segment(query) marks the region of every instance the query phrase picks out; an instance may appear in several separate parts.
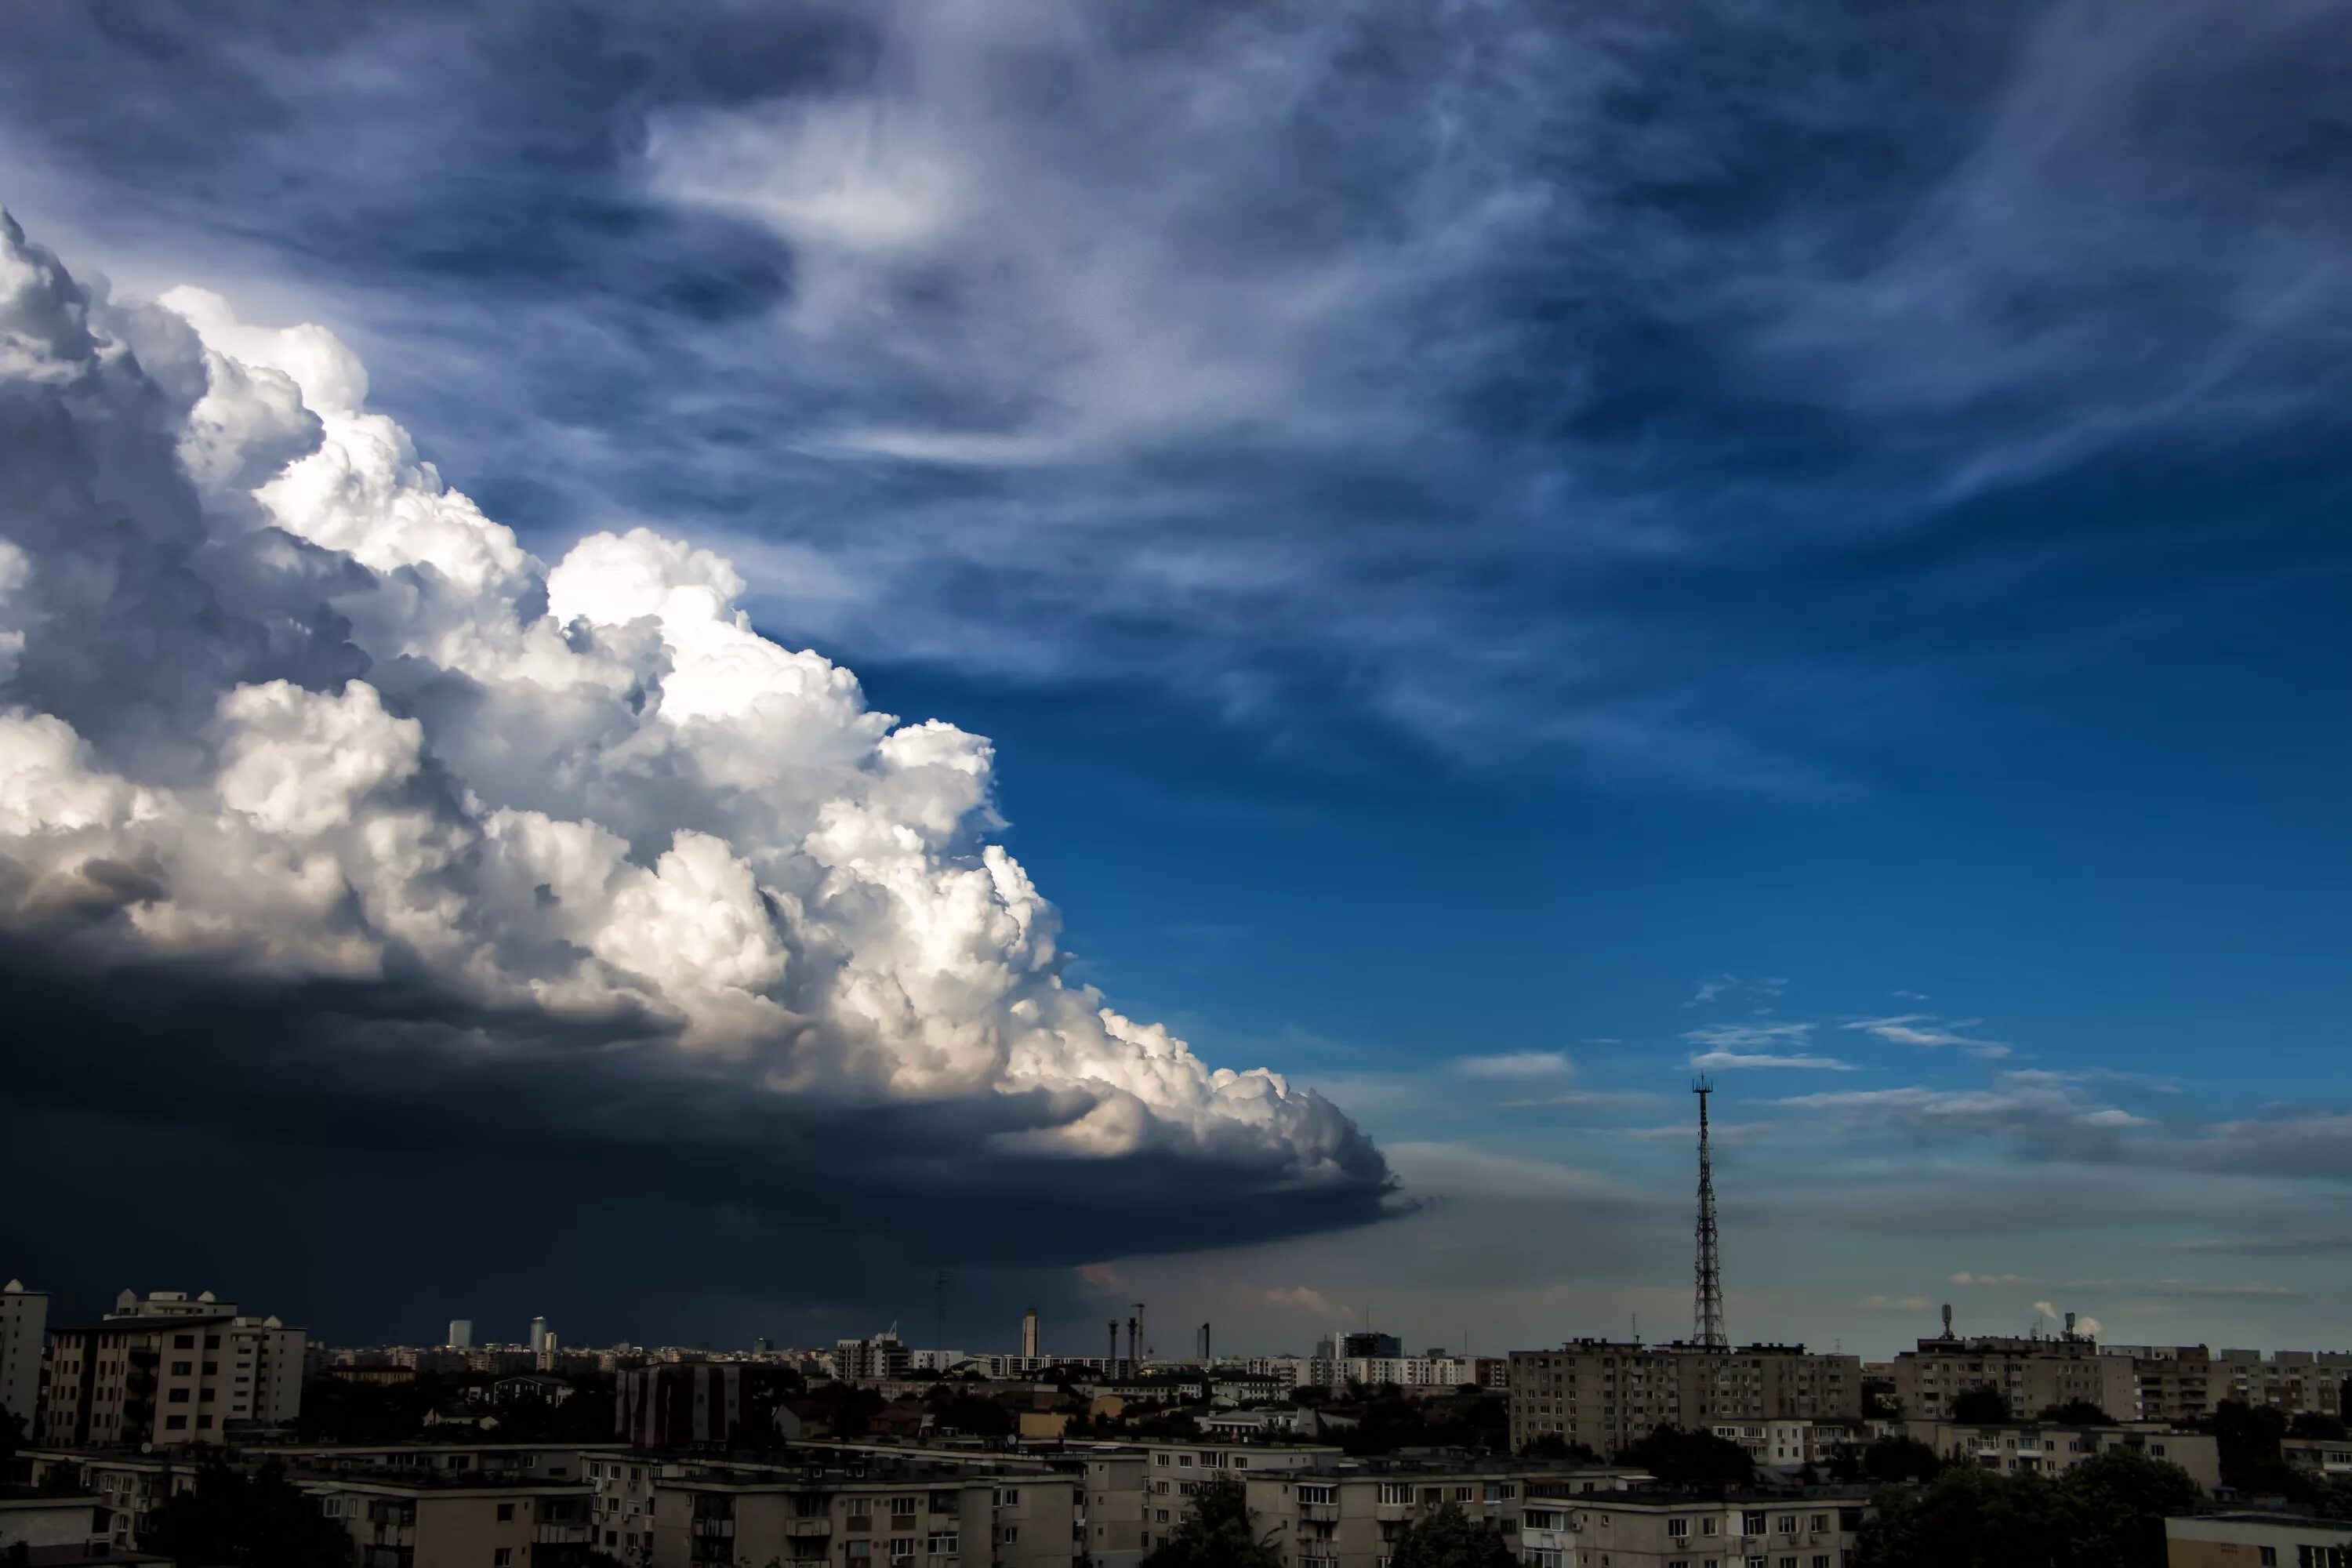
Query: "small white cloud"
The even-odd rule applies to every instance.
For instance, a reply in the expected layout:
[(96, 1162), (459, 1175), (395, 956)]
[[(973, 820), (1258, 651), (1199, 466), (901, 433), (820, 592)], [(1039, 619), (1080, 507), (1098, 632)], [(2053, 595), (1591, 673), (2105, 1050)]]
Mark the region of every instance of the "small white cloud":
[(1735, 1070), (1755, 1068), (1785, 1068), (1843, 1071), (1857, 1070), (1853, 1065), (1832, 1058), (1806, 1055), (1780, 1055), (1719, 1050), (1692, 1055), (1686, 1064), (1693, 1070)]
[(1845, 1029), (1864, 1031), (1889, 1043), (1931, 1048), (1952, 1047), (1980, 1058), (1996, 1059), (2011, 1055), (2012, 1047), (2005, 1042), (1979, 1038), (1961, 1034), (1958, 1029), (1982, 1021), (1974, 1019), (1940, 1021), (1933, 1015), (1915, 1013), (1851, 1021), (1843, 1026)]
[(1571, 1062), (1561, 1053), (1528, 1051), (1457, 1058), (1454, 1064), (1455, 1070), (1470, 1077), (1509, 1079), (1538, 1078), (1567, 1074), (1572, 1070)]

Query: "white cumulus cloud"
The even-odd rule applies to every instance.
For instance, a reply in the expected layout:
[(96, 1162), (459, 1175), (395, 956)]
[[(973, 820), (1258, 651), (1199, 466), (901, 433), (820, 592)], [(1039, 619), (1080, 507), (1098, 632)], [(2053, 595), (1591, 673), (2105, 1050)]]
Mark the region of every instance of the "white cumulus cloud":
[(1063, 974), (1055, 911), (992, 832), (990, 742), (942, 721), (908, 723), (871, 709), (850, 670), (762, 637), (736, 605), (744, 582), (719, 555), (648, 530), (592, 535), (549, 565), (446, 483), (394, 421), (368, 408), (365, 368), (324, 328), (250, 326), (217, 296), (181, 289), (147, 306), (95, 298), (10, 221), (0, 220), (0, 464), (14, 469), (0, 542), (0, 930), (88, 972), (166, 963), (224, 978), (398, 986), (478, 1016), (607, 1027), (730, 1102), (996, 1103), (984, 1146), (1007, 1155), (1103, 1158), (1147, 1153), (1246, 1167), (1293, 1189), (1380, 1188), (1385, 1163), (1346, 1116), (1270, 1071), (1213, 1068), (1158, 1025), (1132, 1021)]

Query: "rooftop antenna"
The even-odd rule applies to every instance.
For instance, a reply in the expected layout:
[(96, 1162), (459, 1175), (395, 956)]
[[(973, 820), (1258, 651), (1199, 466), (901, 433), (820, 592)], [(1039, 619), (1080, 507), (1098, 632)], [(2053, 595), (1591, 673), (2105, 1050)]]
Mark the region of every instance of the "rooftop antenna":
[(1719, 1351), (1728, 1349), (1725, 1328), (1719, 1267), (1717, 1221), (1712, 1180), (1708, 1108), (1713, 1084), (1704, 1074), (1694, 1080), (1693, 1091), (1699, 1101), (1699, 1121), (1695, 1312), (1695, 1336), (1701, 1349)]
[(1130, 1320), (1131, 1339), (1130, 1345), (1131, 1355), (1135, 1362), (1134, 1371), (1139, 1376), (1141, 1373), (1143, 1357), (1147, 1353), (1143, 1335), (1144, 1315), (1144, 1303), (1134, 1303), (1135, 1317)]

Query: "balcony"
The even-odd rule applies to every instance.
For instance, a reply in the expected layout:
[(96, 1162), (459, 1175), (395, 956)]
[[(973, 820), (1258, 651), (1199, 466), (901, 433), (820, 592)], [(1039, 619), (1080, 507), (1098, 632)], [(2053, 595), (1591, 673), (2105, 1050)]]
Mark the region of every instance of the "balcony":
[(786, 1537), (793, 1539), (820, 1539), (829, 1537), (832, 1532), (832, 1521), (826, 1517), (796, 1517), (785, 1521), (783, 1531)]
[(1310, 1504), (1301, 1503), (1298, 1508), (1298, 1516), (1302, 1521), (1326, 1521), (1336, 1522), (1340, 1516), (1337, 1503), (1320, 1504)]
[(735, 1521), (730, 1517), (695, 1518), (691, 1522), (691, 1532), (696, 1538), (712, 1540), (731, 1540), (735, 1533)]

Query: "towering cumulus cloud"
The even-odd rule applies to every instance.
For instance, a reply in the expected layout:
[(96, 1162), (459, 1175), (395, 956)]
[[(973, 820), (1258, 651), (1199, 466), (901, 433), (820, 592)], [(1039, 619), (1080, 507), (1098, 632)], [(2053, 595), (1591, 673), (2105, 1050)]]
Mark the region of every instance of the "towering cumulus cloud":
[[(1332, 1105), (1266, 1071), (1211, 1069), (1161, 1027), (1132, 1022), (1060, 973), (1055, 911), (990, 831), (990, 744), (945, 722), (906, 723), (869, 709), (850, 671), (761, 637), (733, 605), (744, 584), (719, 556), (645, 530), (588, 537), (550, 568), (440, 479), (392, 419), (368, 411), (366, 371), (329, 331), (244, 325), (220, 298), (185, 289), (135, 306), (93, 295), (10, 221), (0, 237), (0, 905), (13, 984), (39, 1026), (16, 1048), (30, 1093), (117, 1110), (150, 1083), (144, 1115), (229, 1118), (299, 1101), (430, 1139), (472, 1125), (556, 1148), (627, 1151), (643, 1170), (726, 1174), (735, 1199), (805, 1197), (811, 1185), (1084, 1215), (1092, 1205), (1158, 1205), (1261, 1232), (1368, 1218), (1389, 1184), (1381, 1155)], [(1175, 1224), (1160, 1241), (1209, 1240)]]

